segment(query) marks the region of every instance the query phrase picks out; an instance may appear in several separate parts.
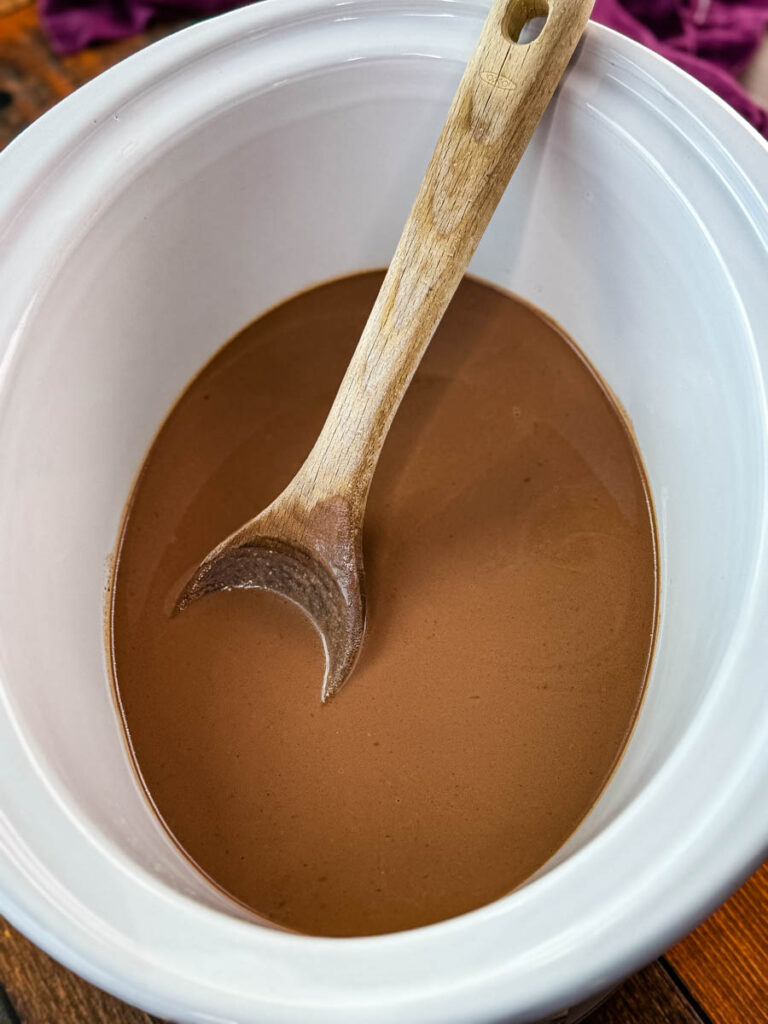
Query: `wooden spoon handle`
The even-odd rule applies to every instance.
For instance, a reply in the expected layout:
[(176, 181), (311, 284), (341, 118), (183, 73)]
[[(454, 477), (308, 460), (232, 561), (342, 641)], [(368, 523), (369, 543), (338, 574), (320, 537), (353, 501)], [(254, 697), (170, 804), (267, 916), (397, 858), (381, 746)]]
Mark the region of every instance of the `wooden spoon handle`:
[[(590, 16), (592, 0), (494, 0), (480, 37), (463, 76), (391, 264), (321, 434), (296, 482), (302, 501), (309, 506), (339, 495), (349, 502), (354, 515), (362, 517), (372, 475), (393, 416), (504, 191), (564, 71)], [(540, 35), (528, 44), (514, 42), (527, 21), (538, 16), (547, 16)]]

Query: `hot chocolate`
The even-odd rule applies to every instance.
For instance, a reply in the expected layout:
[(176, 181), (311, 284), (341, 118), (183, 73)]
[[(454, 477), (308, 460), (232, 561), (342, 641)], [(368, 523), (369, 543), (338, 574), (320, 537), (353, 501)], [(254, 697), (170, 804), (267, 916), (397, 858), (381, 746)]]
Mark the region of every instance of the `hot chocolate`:
[(550, 321), (510, 295), (470, 279), (464, 280), (414, 379), (389, 435), (370, 493), (365, 540), (369, 621), (362, 657), (349, 684), (327, 705), (320, 704), (323, 657), (319, 635), (298, 609), (269, 594), (240, 591), (209, 596), (172, 618), (173, 604), (187, 576), (211, 547), (274, 498), (295, 473), (317, 435), (379, 287), (382, 274), (370, 273), (335, 281), (290, 299), (242, 331), (204, 368), (175, 405), (147, 456), (125, 523), (114, 589), (113, 650), (118, 691), (136, 763), (156, 809), (182, 848), (219, 885), (267, 919), (301, 932), (339, 936), (372, 934), (428, 924), (487, 904), (520, 884), (559, 848), (594, 803), (623, 750), (641, 699), (652, 643), (656, 590), (653, 518), (639, 457), (620, 413), (583, 357)]

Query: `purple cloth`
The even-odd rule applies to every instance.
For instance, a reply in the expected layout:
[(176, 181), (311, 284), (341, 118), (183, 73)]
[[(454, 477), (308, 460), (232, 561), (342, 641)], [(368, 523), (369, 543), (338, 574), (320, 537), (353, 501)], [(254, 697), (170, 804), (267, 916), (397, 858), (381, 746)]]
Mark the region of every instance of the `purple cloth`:
[(250, 0), (162, 0), (36, 0), (40, 20), (49, 37), (53, 49), (62, 54), (74, 53), (93, 43), (117, 40), (142, 32), (152, 21), (207, 17), (241, 6)]
[[(710, 87), (768, 137), (768, 112), (753, 102), (734, 77), (742, 71), (756, 51), (768, 23), (768, 0), (595, 0), (594, 19), (657, 51)], [(62, 53), (74, 52), (94, 42), (118, 39), (144, 30), (151, 20), (208, 16), (238, 6), (238, 0), (38, 0), (40, 17), (55, 49)]]
[(768, 137), (768, 111), (755, 103), (734, 77), (743, 71), (756, 52), (768, 24), (768, 0), (596, 0), (593, 15), (594, 19), (653, 49), (698, 79), (715, 92), (747, 119), (762, 134)]

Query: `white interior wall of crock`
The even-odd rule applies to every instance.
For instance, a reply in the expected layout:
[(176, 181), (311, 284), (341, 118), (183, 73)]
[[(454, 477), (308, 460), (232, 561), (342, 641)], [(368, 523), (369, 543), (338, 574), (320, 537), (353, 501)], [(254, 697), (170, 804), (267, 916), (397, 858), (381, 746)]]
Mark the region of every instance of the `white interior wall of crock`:
[[(194, 99), (179, 81), (162, 86), (189, 117), (188, 127), (164, 138), (161, 114), (144, 123), (141, 96), (95, 137), (81, 171), (87, 217), (77, 245), (59, 254), (50, 285), (29, 310), (0, 410), (0, 494), (14, 494), (3, 510), (0, 556), (15, 585), (2, 588), (3, 666), (17, 720), (30, 744), (85, 815), (143, 867), (199, 898), (206, 898), (196, 876), (168, 844), (138, 792), (121, 741), (106, 668), (102, 621), (108, 563), (131, 484), (162, 418), (192, 375), (227, 338), (264, 309), (318, 280), (387, 263), (459, 74), (459, 64), (416, 55), (406, 60), (362, 60), (283, 82), (264, 93), (241, 95), (206, 119), (204, 73), (194, 79)], [(603, 797), (562, 853), (563, 857), (605, 828), (671, 755), (713, 680), (744, 597), (757, 540), (750, 511), (758, 502), (759, 398), (752, 383), (748, 329), (717, 246), (700, 214), (712, 186), (691, 159), (684, 182), (670, 180), (628, 130), (620, 85), (605, 77), (595, 106), (571, 103), (567, 83), (526, 156), (473, 262), (473, 272), (517, 292), (554, 316), (576, 340), (611, 386), (631, 418), (651, 481), (663, 545), (661, 631), (647, 697), (629, 749)], [(88, 182), (103, 177), (107, 166), (124, 168), (111, 194), (88, 206)], [(642, 138), (643, 108), (632, 107), (636, 134)]]

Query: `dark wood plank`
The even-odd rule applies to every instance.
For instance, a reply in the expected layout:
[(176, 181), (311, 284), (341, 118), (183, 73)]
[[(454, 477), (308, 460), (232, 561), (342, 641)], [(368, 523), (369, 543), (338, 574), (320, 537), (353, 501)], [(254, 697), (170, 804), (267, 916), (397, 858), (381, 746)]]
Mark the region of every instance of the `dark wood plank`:
[[(8, 997), (7, 1015), (11, 1024), (16, 1024), (13, 1018), (14, 1013), (21, 1024), (152, 1024), (152, 1018), (141, 1011), (133, 1009), (90, 985), (55, 962), (3, 921), (0, 933), (0, 979)], [(4, 1018), (0, 1010), (0, 1022)]]
[(32, 0), (0, 0), (0, 17), (8, 15), (19, 9), (29, 6), (32, 2)]
[(656, 962), (630, 978), (589, 1017), (589, 1024), (710, 1024), (687, 999), (660, 962)]
[(19, 1024), (19, 1019), (4, 989), (0, 985), (0, 1024)]
[(724, 906), (669, 952), (668, 959), (695, 998), (712, 1018), (720, 1024), (768, 1024), (768, 861)]

